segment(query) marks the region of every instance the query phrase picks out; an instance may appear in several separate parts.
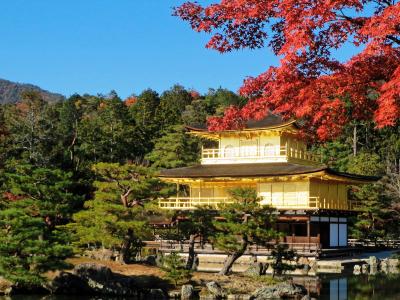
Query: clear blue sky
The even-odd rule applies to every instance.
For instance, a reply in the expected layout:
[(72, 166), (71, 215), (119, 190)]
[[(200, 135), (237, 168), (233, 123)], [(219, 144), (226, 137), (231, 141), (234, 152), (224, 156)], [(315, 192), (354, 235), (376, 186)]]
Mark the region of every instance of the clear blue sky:
[(172, 7), (184, 2), (174, 0), (2, 0), (0, 8), (0, 78), (20, 82), (36, 84), (45, 89), (69, 96), (74, 93), (106, 93), (114, 88), (122, 98), (134, 93), (138, 94), (144, 89), (150, 87), (160, 92), (176, 83), (205, 92), (210, 87), (225, 87), (236, 91), (246, 76), (259, 74), (269, 65), (277, 63), (277, 59), (266, 49), (254, 51), (243, 51), (222, 55), (214, 51), (205, 49), (206, 36), (192, 31), (186, 23), (171, 15)]
[[(141, 92), (145, 88), (152, 88), (160, 92), (169, 88), (176, 83), (205, 92), (211, 87), (216, 88), (220, 86), (236, 91), (246, 76), (257, 75), (279, 61), (268, 49), (241, 51), (222, 55), (212, 50), (205, 49), (207, 36), (192, 31), (186, 23), (171, 15), (173, 7), (181, 4), (184, 0), (2, 0), (0, 8), (0, 78), (21, 82), (36, 84), (43, 88), (69, 96), (74, 93), (106, 93), (113, 89), (122, 97)], [(355, 49), (348, 48), (341, 51), (340, 56), (348, 56)], [(201, 3), (214, 2), (211, 0), (202, 0)]]

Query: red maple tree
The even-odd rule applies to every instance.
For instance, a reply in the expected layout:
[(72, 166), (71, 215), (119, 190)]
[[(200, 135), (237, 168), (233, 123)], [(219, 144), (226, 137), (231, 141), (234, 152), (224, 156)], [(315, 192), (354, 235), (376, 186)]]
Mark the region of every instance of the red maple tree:
[[(334, 137), (340, 133), (344, 125), (354, 120), (374, 120), (378, 127), (390, 126), (398, 123), (400, 111), (400, 2), (393, 0), (221, 0), (214, 4), (205, 7), (195, 2), (187, 2), (175, 9), (174, 14), (189, 22), (194, 30), (211, 34), (207, 47), (223, 52), (246, 48), (254, 49), (269, 46), (277, 56), (281, 58), (279, 66), (270, 68), (259, 76), (247, 78), (240, 90), (241, 95), (248, 97), (249, 101), (243, 108), (229, 107), (222, 118), (214, 117), (208, 120), (209, 130), (216, 130), (241, 128), (247, 119), (259, 119), (264, 117), (268, 111), (279, 114), (285, 119), (294, 118), (303, 120), (307, 129), (318, 134), (322, 140)], [(335, 54), (351, 43), (358, 52), (347, 61), (343, 62), (335, 58)]]
[(133, 105), (137, 102), (137, 97), (135, 96), (131, 96), (129, 97), (124, 100), (124, 104), (128, 107), (132, 106)]

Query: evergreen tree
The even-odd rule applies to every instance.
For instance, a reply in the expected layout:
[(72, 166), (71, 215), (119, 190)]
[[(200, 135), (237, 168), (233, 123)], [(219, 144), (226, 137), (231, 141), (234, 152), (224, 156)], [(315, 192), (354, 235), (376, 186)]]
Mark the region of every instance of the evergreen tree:
[(70, 192), (73, 187), (73, 183), (71, 179), (71, 174), (55, 169), (38, 168), (28, 165), (19, 165), (15, 166), (8, 166), (3, 179), (1, 208), (0, 215), (0, 275), (16, 283), (23, 285), (38, 284), (44, 281), (43, 273), (50, 270), (57, 270), (68, 266), (63, 260), (72, 255), (72, 248), (67, 244), (69, 237), (57, 227), (66, 223), (75, 206), (80, 202), (81, 198)]
[(47, 227), (52, 231), (58, 225), (64, 224), (71, 216), (74, 210), (82, 204), (82, 197), (74, 193), (75, 187), (75, 182), (73, 181), (72, 174), (58, 169), (39, 168), (31, 165), (15, 165), (9, 164), (6, 169), (3, 189), (5, 193), (20, 200), (13, 205), (30, 211), (32, 215), (43, 218)]
[(163, 186), (158, 179), (153, 178), (153, 172), (148, 168), (143, 166), (131, 164), (121, 165), (117, 163), (98, 163), (93, 166), (93, 171), (97, 178), (94, 184), (96, 188), (94, 199), (90, 200), (85, 203), (85, 209), (77, 213), (73, 217), (74, 222), (68, 226), (75, 234), (78, 239), (76, 243), (80, 247), (89, 245), (99, 247), (99, 246), (111, 249), (117, 249), (120, 253), (120, 260), (126, 263), (130, 261), (138, 251), (142, 244), (142, 240), (150, 236), (151, 232), (147, 224), (150, 216), (158, 213), (156, 208), (152, 204), (152, 200), (156, 199), (162, 193)]
[(242, 97), (231, 91), (227, 89), (219, 88), (217, 89), (210, 89), (205, 97), (204, 101), (208, 104), (209, 110), (209, 115), (222, 115), (227, 107), (234, 106), (241, 107), (246, 104), (247, 100), (246, 98)]
[(146, 153), (150, 152), (153, 147), (153, 140), (161, 135), (159, 129), (160, 125), (156, 119), (156, 113), (160, 103), (160, 99), (158, 93), (150, 89), (146, 89), (139, 96), (135, 98), (135, 102), (131, 105), (130, 104), (129, 110), (137, 126), (137, 130), (142, 137), (143, 142), (142, 143), (145, 154)]
[(152, 162), (154, 167), (159, 168), (172, 168), (186, 166), (195, 163), (199, 161), (200, 146), (199, 139), (188, 135), (186, 130), (181, 124), (167, 128), (161, 137), (155, 140), (154, 149), (145, 158)]
[(185, 109), (187, 105), (189, 105), (193, 99), (190, 93), (180, 85), (175, 85), (169, 90), (164, 92), (161, 96), (161, 100), (156, 112), (155, 120), (159, 126), (159, 130), (164, 130), (172, 125), (182, 124), (182, 113)]
[(227, 275), (230, 271), (235, 261), (245, 253), (249, 245), (254, 244), (263, 244), (275, 239), (279, 236), (278, 232), (274, 229), (275, 217), (274, 212), (275, 210), (267, 206), (260, 206), (260, 200), (257, 196), (256, 191), (250, 188), (239, 188), (230, 191), (233, 204), (227, 204), (219, 206), (219, 213), (221, 218), (215, 219), (213, 223), (216, 233), (214, 237), (215, 246), (228, 254), (223, 267), (218, 274), (223, 275)]
[(187, 282), (192, 276), (192, 271), (185, 268), (185, 264), (184, 260), (180, 257), (178, 253), (174, 252), (171, 252), (171, 253), (163, 258), (163, 264), (162, 268), (166, 273), (165, 277), (173, 282), (176, 287), (180, 282)]
[(61, 232), (57, 230), (49, 230), (42, 217), (38, 216), (26, 206), (18, 202), (9, 205), (9, 207), (0, 211), (0, 275), (13, 282), (23, 286), (39, 285), (45, 281), (44, 272), (59, 270), (69, 266), (64, 260), (72, 255), (72, 248), (66, 245), (67, 237)]
[(186, 211), (181, 214), (181, 217), (184, 217), (184, 220), (180, 221), (178, 225), (179, 227), (179, 232), (183, 239), (189, 241), (188, 258), (186, 264), (186, 269), (193, 269), (196, 254), (195, 251), (195, 245), (196, 239), (201, 239), (202, 241), (206, 241), (213, 236), (214, 230), (212, 221), (216, 215), (215, 211), (210, 208), (206, 207), (199, 207), (192, 211)]
[[(390, 215), (389, 210), (390, 200), (383, 194), (384, 188), (381, 182), (364, 185), (359, 187), (357, 186), (353, 186), (349, 195), (352, 200), (358, 201), (362, 204), (361, 211), (356, 218), (353, 230), (353, 236), (360, 238), (365, 238), (375, 240), (385, 237), (389, 228), (385, 228), (386, 223), (385, 220)], [(364, 175), (381, 175), (385, 171), (378, 155), (363, 152), (355, 156), (350, 158), (347, 168), (347, 172)]]

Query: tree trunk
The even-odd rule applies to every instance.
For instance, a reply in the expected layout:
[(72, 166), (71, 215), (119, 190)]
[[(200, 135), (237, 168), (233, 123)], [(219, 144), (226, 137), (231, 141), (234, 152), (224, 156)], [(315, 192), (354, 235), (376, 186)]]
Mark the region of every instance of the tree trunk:
[(129, 253), (132, 245), (133, 237), (133, 231), (130, 229), (128, 229), (127, 233), (125, 236), (123, 243), (122, 243), (119, 257), (119, 261), (125, 263), (125, 264), (129, 262), (130, 258)]
[(192, 234), (191, 233), (189, 240), (188, 258), (186, 265), (186, 269), (188, 270), (192, 269), (194, 263), (195, 257), (195, 239), (196, 235)]
[(237, 251), (229, 255), (226, 260), (225, 259), (224, 265), (218, 274), (221, 275), (226, 275), (230, 272), (233, 265), (235, 261), (245, 253), (246, 249), (247, 249), (248, 243), (247, 239), (244, 239), (241, 244), (241, 248)]

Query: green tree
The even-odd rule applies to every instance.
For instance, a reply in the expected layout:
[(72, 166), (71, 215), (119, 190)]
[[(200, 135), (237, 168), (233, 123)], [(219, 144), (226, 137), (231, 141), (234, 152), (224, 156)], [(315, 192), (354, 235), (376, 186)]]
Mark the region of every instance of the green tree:
[[(362, 203), (361, 210), (356, 219), (353, 230), (353, 236), (360, 238), (365, 238), (374, 240), (385, 237), (387, 232), (385, 219), (389, 217), (389, 212), (388, 208), (390, 204), (390, 200), (384, 195), (384, 187), (381, 182), (373, 184), (367, 184), (360, 187), (356, 186), (353, 186), (350, 191), (350, 198), (359, 202)], [(365, 175), (382, 175), (384, 171), (384, 168), (379, 156), (377, 154), (362, 152), (354, 156), (350, 157), (347, 168), (347, 171), (351, 173)]]
[(210, 115), (223, 115), (226, 108), (233, 105), (234, 106), (242, 107), (247, 101), (246, 99), (229, 90), (221, 88), (215, 89), (210, 89), (205, 97), (205, 101), (208, 105)]
[(79, 150), (81, 154), (82, 160), (90, 162), (124, 162), (127, 160), (132, 160), (144, 155), (143, 148), (144, 138), (137, 129), (134, 120), (132, 119), (127, 106), (117, 98), (108, 99), (101, 98), (93, 100), (96, 105), (95, 109), (87, 111), (84, 115), (81, 122), (79, 135), (81, 138)]
[(284, 244), (278, 243), (276, 243), (271, 253), (273, 260), (271, 265), (273, 270), (273, 276), (274, 278), (277, 274), (279, 276), (283, 275), (286, 271), (291, 271), (297, 269), (295, 268), (297, 267), (289, 262), (295, 261), (294, 260), (296, 253), (292, 250), (287, 247), (289, 246)]
[(137, 97), (135, 103), (130, 106), (130, 111), (137, 124), (143, 128), (147, 128), (152, 130), (157, 129), (154, 118), (155, 118), (157, 109), (160, 103), (160, 98), (157, 92), (150, 89), (146, 89)]
[(0, 275), (13, 282), (23, 286), (39, 285), (45, 281), (44, 272), (59, 270), (69, 266), (64, 260), (72, 255), (72, 248), (66, 245), (67, 237), (61, 232), (56, 229), (51, 231), (40, 216), (36, 216), (26, 207), (18, 207), (23, 205), (19, 202), (18, 205), (11, 205), (7, 208), (0, 211)]
[(206, 124), (207, 120), (207, 119), (210, 115), (209, 110), (214, 111), (205, 100), (200, 98), (195, 100), (189, 105), (187, 105), (185, 109), (182, 113), (182, 120), (184, 124), (189, 126), (196, 127), (202, 127)]
[(43, 273), (50, 270), (56, 270), (67, 266), (64, 259), (72, 255), (72, 248), (67, 245), (69, 238), (67, 234), (59, 229), (59, 225), (65, 224), (76, 206), (82, 199), (69, 191), (73, 189), (73, 182), (70, 174), (57, 169), (36, 168), (30, 165), (6, 166), (6, 171), (3, 175), (2, 198), (2, 209), (0, 213), (0, 275), (16, 283), (23, 285), (38, 284), (44, 280)]
[(93, 199), (85, 202), (85, 209), (77, 213), (73, 217), (75, 223), (71, 223), (69, 227), (76, 236), (77, 240), (76, 244), (80, 247), (88, 245), (118, 250), (120, 254), (120, 260), (126, 263), (131, 260), (141, 247), (143, 239), (150, 237), (151, 231), (147, 225), (150, 216), (159, 213), (152, 202), (163, 192), (163, 185), (158, 179), (154, 178), (153, 172), (148, 168), (144, 166), (132, 164), (121, 165), (117, 163), (98, 163), (93, 166), (93, 171), (96, 176), (96, 180), (94, 184), (96, 191)]
[(279, 236), (278, 232), (274, 229), (275, 218), (274, 209), (267, 206), (261, 206), (257, 197), (256, 191), (250, 188), (238, 188), (230, 191), (233, 203), (224, 205), (219, 207), (219, 213), (221, 218), (215, 219), (213, 223), (216, 233), (214, 237), (215, 246), (220, 249), (228, 253), (228, 256), (224, 263), (223, 267), (218, 274), (222, 275), (227, 275), (230, 271), (235, 261), (245, 253), (249, 245), (254, 244), (263, 244)]
[(198, 207), (196, 210), (183, 212), (181, 215), (185, 219), (178, 223), (180, 235), (182, 235), (182, 239), (189, 241), (188, 258), (186, 264), (186, 269), (193, 269), (196, 254), (195, 251), (195, 245), (196, 239), (201, 239), (206, 242), (214, 233), (213, 223), (212, 222), (216, 214), (211, 208), (205, 207)]
[(180, 282), (185, 282), (189, 281), (192, 275), (192, 271), (185, 268), (185, 264), (184, 260), (180, 257), (178, 253), (174, 252), (171, 252), (171, 253), (163, 258), (163, 264), (162, 268), (166, 273), (165, 277), (173, 282), (176, 287)]
[(190, 104), (193, 99), (189, 91), (188, 91), (179, 85), (175, 85), (169, 90), (162, 93), (160, 103), (157, 109), (155, 119), (161, 131), (172, 125), (182, 124), (182, 112), (185, 110), (186, 106)]
[(51, 162), (53, 146), (57, 143), (57, 139), (55, 125), (58, 121), (57, 114), (54, 114), (53, 106), (48, 105), (43, 99), (39, 92), (32, 91), (28, 91), (22, 94), (21, 102), (9, 107), (5, 116), (9, 131), (13, 142), (11, 146), (10, 153), (13, 158), (24, 161), (26, 163), (33, 164), (39, 166), (50, 166)]
[(153, 147), (153, 140), (161, 135), (159, 130), (160, 124), (158, 124), (156, 117), (156, 113), (158, 108), (160, 104), (160, 98), (157, 92), (150, 89), (146, 89), (139, 96), (135, 98), (135, 102), (128, 108), (137, 126), (137, 130), (139, 131), (143, 138), (143, 146), (146, 153), (150, 152)]
[(195, 163), (199, 161), (200, 146), (199, 139), (188, 135), (186, 129), (181, 125), (176, 125), (168, 128), (164, 131), (164, 135), (157, 139), (156, 138), (154, 148), (146, 157), (150, 161), (155, 168), (173, 168), (185, 166)]
[(83, 198), (73, 192), (75, 189), (75, 184), (71, 173), (58, 169), (40, 168), (30, 165), (11, 164), (6, 167), (3, 191), (8, 195), (11, 195), (20, 201), (15, 202), (14, 206), (29, 210), (32, 215), (43, 218), (47, 227), (52, 231), (58, 225), (64, 224), (71, 216), (75, 209), (81, 205)]

